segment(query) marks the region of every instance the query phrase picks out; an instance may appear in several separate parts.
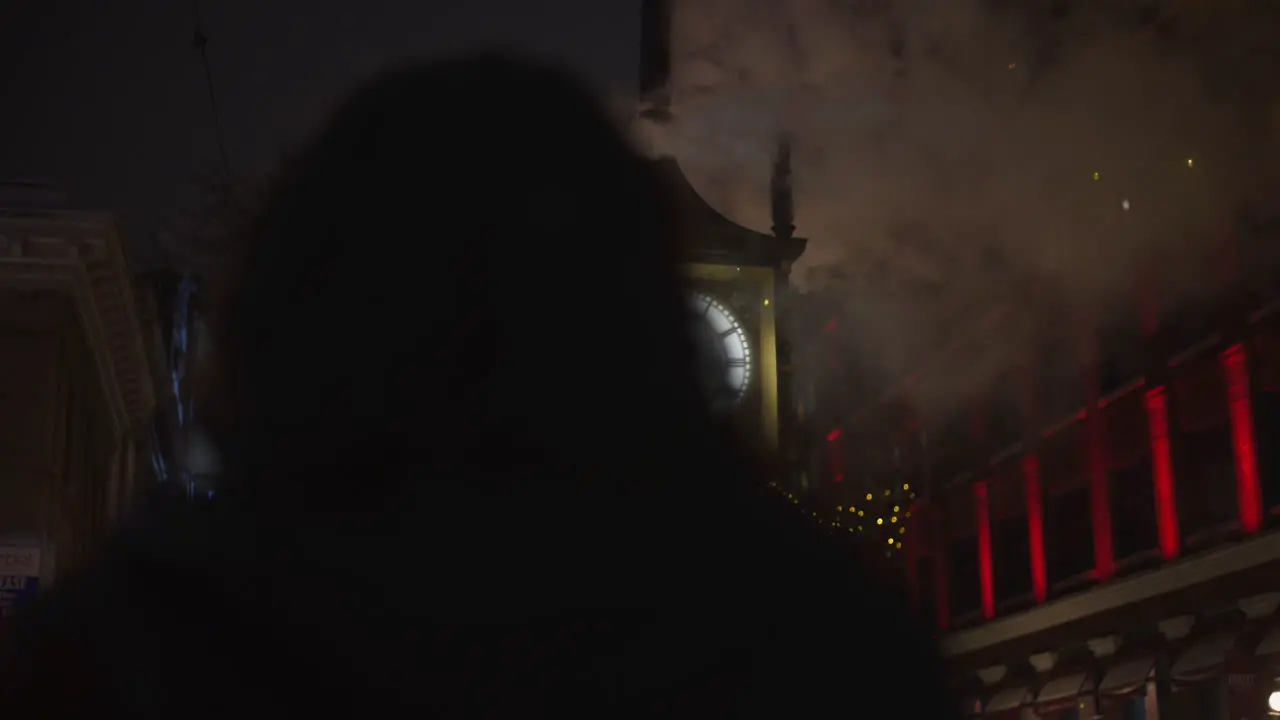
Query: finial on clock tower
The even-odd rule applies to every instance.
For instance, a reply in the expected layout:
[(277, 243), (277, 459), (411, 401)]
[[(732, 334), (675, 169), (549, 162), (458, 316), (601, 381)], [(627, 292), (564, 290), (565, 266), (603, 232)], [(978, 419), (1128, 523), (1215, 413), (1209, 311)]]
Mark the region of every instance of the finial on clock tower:
[(672, 22), (672, 0), (642, 0), (641, 9), (640, 88), (641, 116), (658, 123), (669, 121), (671, 113), (671, 95), (670, 86), (672, 71), (672, 49), (671, 44)]
[(775, 153), (770, 185), (772, 230), (775, 236), (782, 239), (792, 239), (795, 230), (794, 217), (794, 203), (792, 187), (791, 152), (791, 140), (787, 135), (781, 135), (778, 139)]

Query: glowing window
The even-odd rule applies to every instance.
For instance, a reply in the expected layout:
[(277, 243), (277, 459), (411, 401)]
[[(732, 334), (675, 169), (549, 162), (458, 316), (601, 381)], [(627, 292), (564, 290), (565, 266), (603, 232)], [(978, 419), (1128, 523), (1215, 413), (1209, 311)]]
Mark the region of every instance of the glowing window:
[(752, 372), (751, 351), (745, 331), (738, 320), (728, 308), (707, 294), (692, 293), (688, 300), (694, 316), (694, 336), (698, 352), (698, 373), (700, 382), (707, 393), (713, 409), (717, 411), (728, 410), (740, 403), (749, 386)]

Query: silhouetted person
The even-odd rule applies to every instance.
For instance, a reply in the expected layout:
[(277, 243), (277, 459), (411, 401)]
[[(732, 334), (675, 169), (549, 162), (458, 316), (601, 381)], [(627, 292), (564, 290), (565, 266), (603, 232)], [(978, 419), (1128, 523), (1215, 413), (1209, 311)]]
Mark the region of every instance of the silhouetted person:
[(66, 580), (30, 612), (6, 646), (0, 698), (34, 717), (698, 717), (822, 717), (866, 713), (937, 718), (951, 716), (925, 635), (910, 627), (896, 598), (862, 582), (847, 553), (822, 544), (809, 526), (763, 498), (761, 473), (709, 417), (696, 383), (675, 254), (678, 238), (649, 165), (632, 152), (587, 92), (558, 72), (489, 56), (389, 73), (354, 96), (289, 171), (255, 226), (218, 352), (218, 385), (203, 407), (224, 449), (228, 480), (213, 504), (162, 508), (140, 516), (92, 573)]

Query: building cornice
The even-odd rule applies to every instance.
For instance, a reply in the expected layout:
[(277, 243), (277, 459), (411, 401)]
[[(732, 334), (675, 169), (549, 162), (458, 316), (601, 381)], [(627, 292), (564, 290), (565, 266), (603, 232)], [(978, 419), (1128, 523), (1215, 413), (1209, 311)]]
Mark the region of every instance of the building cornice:
[(1109, 582), (1091, 590), (1059, 599), (1021, 613), (994, 620), (973, 628), (957, 631), (943, 637), (940, 644), (943, 656), (954, 658), (1063, 626), (1096, 615), (1146, 601), (1200, 584), (1212, 582), (1274, 561), (1280, 554), (1280, 533), (1269, 533), (1238, 543), (1191, 556), (1149, 572)]
[(155, 405), (155, 395), (130, 278), (114, 223), (108, 218), (72, 213), (7, 213), (0, 210), (0, 288), (57, 290), (72, 297), (88, 344), (92, 352), (117, 431), (122, 431), (151, 413)]

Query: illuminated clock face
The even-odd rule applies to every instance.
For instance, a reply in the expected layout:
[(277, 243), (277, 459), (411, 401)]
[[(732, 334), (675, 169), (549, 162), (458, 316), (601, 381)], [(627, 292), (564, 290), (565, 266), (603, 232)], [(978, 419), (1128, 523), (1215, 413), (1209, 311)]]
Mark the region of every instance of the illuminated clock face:
[(699, 381), (714, 411), (721, 412), (729, 410), (740, 403), (749, 386), (752, 372), (751, 349), (744, 329), (730, 310), (710, 296), (700, 293), (690, 293), (689, 304), (693, 314), (693, 329), (697, 352), (697, 368)]

